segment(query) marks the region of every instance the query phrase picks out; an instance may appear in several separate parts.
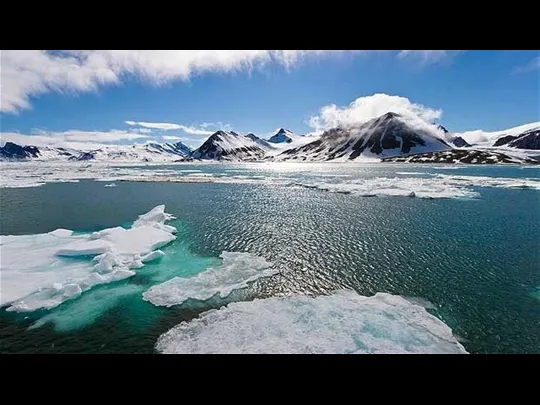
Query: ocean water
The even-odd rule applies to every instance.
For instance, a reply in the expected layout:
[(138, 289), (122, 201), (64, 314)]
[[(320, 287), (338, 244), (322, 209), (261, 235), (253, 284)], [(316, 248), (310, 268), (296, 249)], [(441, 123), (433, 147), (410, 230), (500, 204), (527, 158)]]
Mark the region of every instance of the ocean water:
[[(5, 353), (154, 353), (159, 337), (183, 321), (191, 321), (210, 309), (220, 307), (230, 301), (248, 303), (258, 299), (298, 296), (321, 297), (341, 289), (350, 289), (367, 298), (379, 292), (399, 295), (425, 306), (429, 312), (449, 326), (469, 353), (540, 353), (540, 185), (539, 168), (499, 166), (350, 165), (324, 164), (235, 164), (132, 166), (137, 171), (167, 170), (181, 176), (232, 179), (226, 183), (201, 183), (116, 181), (116, 187), (105, 187), (103, 181), (81, 180), (76, 183), (52, 183), (30, 188), (4, 188), (0, 190), (0, 235), (26, 235), (43, 233), (62, 228), (87, 233), (121, 225), (128, 226), (140, 215), (161, 204), (177, 218), (169, 223), (178, 229), (177, 240), (160, 249), (166, 254), (161, 260), (148, 263), (131, 278), (98, 286), (51, 310), (17, 313), (0, 309), (0, 352)], [(232, 284), (235, 272), (267, 268), (262, 260), (272, 265), (271, 275), (253, 280), (246, 288), (234, 290), (229, 298), (192, 299), (189, 305), (159, 306), (144, 298), (152, 288), (176, 277), (193, 277), (210, 268), (232, 276), (219, 282)], [(247, 254), (229, 263), (219, 257), (224, 252), (242, 252)], [(325, 311), (322, 306), (313, 305), (309, 311)], [(202, 298), (206, 294), (203, 284), (198, 290)], [(346, 316), (356, 319), (353, 311)]]

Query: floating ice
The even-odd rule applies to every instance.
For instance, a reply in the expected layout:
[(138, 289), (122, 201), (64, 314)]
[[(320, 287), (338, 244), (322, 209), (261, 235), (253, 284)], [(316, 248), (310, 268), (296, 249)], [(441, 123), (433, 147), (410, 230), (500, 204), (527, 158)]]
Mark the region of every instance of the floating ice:
[(416, 178), (404, 177), (388, 178), (384, 177), (352, 180), (328, 183), (323, 181), (297, 182), (289, 183), (292, 185), (337, 193), (352, 194), (363, 196), (408, 196), (422, 198), (460, 198), (475, 197), (480, 194), (470, 187), (487, 187), (540, 190), (540, 180), (529, 178), (503, 178), (480, 176), (459, 176), (438, 174), (428, 178)]
[[(0, 237), (0, 251), (2, 258), (2, 280), (0, 299), (0, 306), (11, 304), (8, 311), (31, 311), (42, 308), (53, 308), (95, 286), (127, 278), (135, 274), (133, 270), (142, 267), (144, 263), (161, 257), (165, 254), (157, 249), (176, 239), (175, 228), (163, 223), (175, 217), (165, 212), (165, 205), (160, 205), (138, 218), (129, 229), (120, 227), (110, 228), (87, 235), (72, 235), (73, 231), (61, 229), (45, 234)], [(87, 256), (94, 256), (92, 260)]]
[(447, 184), (451, 184), (462, 187), (465, 186), (488, 187), (501, 188), (520, 188), (527, 189), (525, 188), (540, 190), (540, 179), (528, 178), (512, 178), (498, 177), (476, 176), (466, 176), (448, 175), (438, 174), (435, 179), (440, 179)]
[(330, 183), (324, 182), (295, 182), (290, 185), (311, 188), (335, 193), (350, 194), (367, 197), (380, 196), (402, 196), (424, 198), (468, 198), (477, 196), (478, 193), (469, 189), (464, 187), (460, 187), (438, 180), (434, 180), (430, 178), (374, 178)]
[(278, 271), (271, 268), (272, 263), (267, 262), (264, 258), (242, 252), (223, 252), (220, 256), (222, 263), (219, 267), (212, 267), (194, 276), (188, 278), (176, 277), (159, 285), (153, 286), (143, 294), (143, 298), (155, 305), (168, 307), (183, 304), (187, 299), (207, 300), (217, 294), (221, 298), (225, 298), (234, 290), (245, 288), (251, 281), (274, 274)]
[(360, 296), (355, 291), (341, 290), (329, 296), (321, 296), (314, 298), (303, 296), (284, 297), (233, 303), (218, 310), (211, 310), (202, 314), (199, 318), (178, 325), (159, 337), (156, 346), (157, 350), (164, 353), (263, 353), (331, 354), (360, 353), (467, 353), (465, 349), (454, 337), (450, 328), (419, 305), (414, 304), (399, 296), (382, 293), (369, 297)]

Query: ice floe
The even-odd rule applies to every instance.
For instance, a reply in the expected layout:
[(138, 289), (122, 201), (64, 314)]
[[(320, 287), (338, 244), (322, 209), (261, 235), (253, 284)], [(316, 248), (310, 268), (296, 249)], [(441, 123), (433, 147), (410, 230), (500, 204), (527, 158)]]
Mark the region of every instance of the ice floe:
[(159, 337), (156, 346), (157, 351), (164, 353), (306, 353), (322, 354), (347, 353), (467, 353), (465, 349), (457, 340), (448, 326), (420, 306), (412, 303), (401, 297), (379, 292), (371, 297), (360, 296), (355, 291), (341, 290), (331, 295), (313, 298), (304, 296), (278, 297), (233, 303), (220, 309), (205, 312), (198, 318), (178, 325)]
[(158, 249), (176, 239), (176, 228), (164, 223), (175, 218), (165, 212), (165, 205), (159, 205), (137, 219), (129, 229), (118, 227), (110, 228), (90, 234), (74, 235), (71, 230), (60, 229), (44, 234), (12, 236), (0, 236), (0, 251), (2, 259), (2, 272), (0, 302), (1, 306), (10, 305), (7, 311), (33, 311), (41, 308), (49, 309), (77, 296), (96, 285), (108, 283), (130, 277), (135, 274), (135, 269), (142, 267), (144, 263), (161, 257), (165, 254)]
[(529, 189), (540, 190), (540, 179), (526, 178), (510, 178), (479, 176), (460, 176), (437, 174), (427, 178), (409, 177), (400, 177), (390, 178), (384, 177), (361, 179), (337, 182), (316, 181), (302, 182), (293, 182), (289, 185), (337, 193), (352, 194), (363, 196), (405, 196), (423, 198), (472, 198), (480, 194), (471, 187), (488, 187), (518, 189)]
[(309, 188), (336, 193), (348, 194), (352, 194), (365, 197), (382, 196), (400, 196), (424, 198), (465, 198), (476, 197), (478, 193), (465, 187), (460, 187), (441, 181), (435, 181), (430, 178), (387, 178), (382, 177), (376, 178), (330, 183), (326, 182), (294, 182), (290, 185), (300, 187)]
[[(199, 183), (230, 183), (263, 184), (282, 186), (293, 185), (332, 192), (365, 196), (414, 196), (420, 198), (475, 198), (480, 193), (472, 187), (491, 187), (513, 189), (527, 189), (540, 190), (540, 178), (505, 178), (482, 176), (464, 176), (414, 171), (396, 171), (394, 177), (387, 175), (381, 177), (351, 178), (351, 174), (328, 173), (320, 168), (324, 166), (320, 162), (317, 167), (307, 164), (274, 164), (271, 171), (262, 176), (249, 171), (266, 170), (266, 166), (243, 164), (246, 168), (241, 170), (224, 168), (222, 172), (205, 172), (201, 169), (172, 169), (157, 165), (145, 166), (98, 164), (66, 164), (42, 162), (18, 162), (16, 163), (2, 163), (2, 176), (0, 176), (0, 187), (35, 187), (51, 182), (77, 181), (87, 179), (109, 182), (105, 187), (111, 187), (119, 181)], [(437, 166), (432, 168), (441, 170), (465, 168), (469, 166)], [(355, 167), (362, 167), (355, 163)]]
[(272, 268), (272, 264), (261, 257), (246, 252), (223, 252), (220, 256), (222, 262), (220, 266), (211, 268), (191, 277), (176, 277), (161, 284), (153, 286), (143, 294), (143, 298), (155, 305), (168, 307), (183, 304), (187, 299), (207, 300), (217, 295), (221, 298), (226, 298), (233, 291), (247, 287), (249, 283), (263, 277), (269, 277), (278, 271)]

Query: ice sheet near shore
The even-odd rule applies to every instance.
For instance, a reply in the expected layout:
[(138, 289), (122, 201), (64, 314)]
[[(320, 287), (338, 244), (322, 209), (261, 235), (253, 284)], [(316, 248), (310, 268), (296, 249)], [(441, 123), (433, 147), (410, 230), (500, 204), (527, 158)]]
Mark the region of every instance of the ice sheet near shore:
[(0, 248), (2, 263), (0, 306), (10, 305), (8, 311), (23, 312), (53, 308), (65, 301), (73, 298), (96, 285), (108, 283), (130, 277), (147, 262), (163, 256), (163, 252), (156, 250), (176, 239), (175, 228), (164, 223), (175, 218), (165, 212), (165, 205), (160, 205), (138, 218), (129, 229), (118, 227), (111, 228), (85, 235), (73, 235), (73, 231), (60, 229), (45, 234), (14, 236), (0, 236)]
[[(540, 178), (502, 178), (482, 176), (467, 176), (427, 173), (412, 171), (397, 171), (395, 177), (388, 177), (349, 179), (350, 174), (341, 175), (316, 171), (310, 173), (310, 180), (303, 178), (302, 174), (310, 168), (309, 164), (296, 164), (301, 170), (291, 172), (289, 176), (284, 176), (278, 170), (275, 175), (260, 176), (253, 173), (238, 175), (239, 169), (226, 169), (222, 172), (208, 173), (198, 169), (169, 169), (170, 165), (165, 168), (155, 164), (148, 167), (144, 165), (113, 165), (102, 163), (75, 163), (65, 164), (41, 162), (24, 162), (10, 163), (3, 162), (0, 180), (0, 187), (36, 187), (52, 182), (75, 182), (86, 179), (108, 182), (131, 181), (192, 183), (227, 183), (266, 184), (280, 186), (297, 186), (332, 192), (362, 196), (400, 196), (424, 198), (475, 198), (479, 196), (479, 192), (471, 187), (489, 187), (513, 189), (525, 189), (540, 190)], [(467, 166), (436, 166), (432, 169), (462, 169)], [(119, 184), (111, 183), (103, 186), (112, 187)], [(248, 172), (250, 166), (246, 164)], [(286, 168), (291, 169), (290, 164)]]
[(247, 287), (249, 283), (261, 278), (274, 275), (278, 271), (271, 268), (272, 264), (263, 258), (244, 252), (223, 252), (220, 256), (222, 262), (220, 266), (210, 268), (192, 277), (176, 277), (161, 284), (152, 287), (143, 294), (143, 298), (155, 305), (168, 307), (182, 304), (189, 299), (194, 299), (204, 301), (216, 296), (223, 299), (230, 295), (232, 291)]
[(369, 297), (360, 296), (355, 291), (341, 290), (331, 295), (312, 298), (304, 296), (281, 297), (234, 303), (220, 309), (208, 311), (191, 321), (182, 323), (160, 336), (155, 347), (158, 351), (164, 353), (383, 353), (467, 353), (465, 349), (454, 337), (450, 328), (419, 305), (414, 304), (399, 296), (382, 293)]
[[(316, 181), (302, 182), (293, 182), (288, 185), (337, 193), (352, 194), (363, 196), (404, 196), (422, 198), (475, 198), (480, 194), (470, 187), (485, 187), (540, 190), (540, 180), (529, 178), (501, 178), (481, 176), (460, 176), (436, 174), (426, 178), (412, 177), (402, 177), (388, 178), (384, 177), (337, 182)], [(414, 173), (415, 176), (423, 173)], [(397, 174), (405, 174), (403, 171)], [(412, 173), (405, 173), (412, 176)]]

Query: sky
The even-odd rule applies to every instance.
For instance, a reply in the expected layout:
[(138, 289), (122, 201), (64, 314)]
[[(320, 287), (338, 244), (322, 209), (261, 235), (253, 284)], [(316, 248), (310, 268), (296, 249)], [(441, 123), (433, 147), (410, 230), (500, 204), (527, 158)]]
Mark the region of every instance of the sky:
[(52, 144), (85, 147), (89, 144), (120, 144), (181, 141), (196, 148), (211, 134), (220, 129), (271, 137), (281, 126), (299, 134), (314, 134), (338, 125), (363, 122), (389, 111), (413, 115), (427, 122), (436, 122), (457, 133), (473, 130), (497, 131), (540, 120), (540, 51), (444, 51), (440, 50), (352, 51), (177, 50), (119, 51), (60, 51), (2, 50), (0, 58), (0, 98), (1, 140), (34, 145)]

